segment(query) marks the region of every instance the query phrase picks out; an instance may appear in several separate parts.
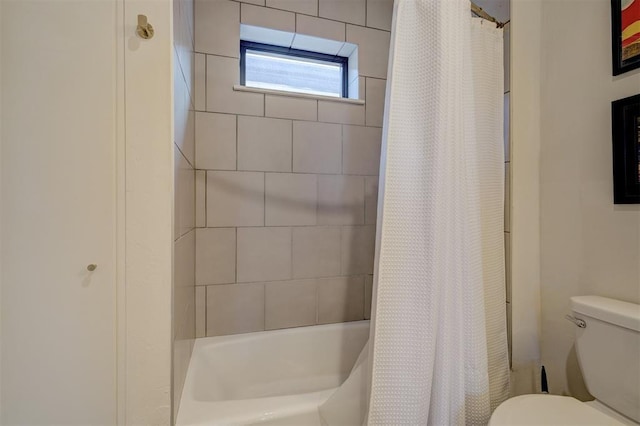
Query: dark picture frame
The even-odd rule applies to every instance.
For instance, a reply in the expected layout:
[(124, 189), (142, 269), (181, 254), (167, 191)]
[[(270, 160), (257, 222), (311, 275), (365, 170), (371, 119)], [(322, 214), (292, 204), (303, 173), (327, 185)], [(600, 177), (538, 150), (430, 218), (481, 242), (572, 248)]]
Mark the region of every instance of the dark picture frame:
[(640, 67), (640, 33), (636, 30), (640, 24), (640, 0), (611, 0), (612, 36), (612, 45), (613, 75), (615, 76)]
[(614, 204), (640, 204), (640, 94), (612, 102), (612, 125), (613, 147), (613, 168)]

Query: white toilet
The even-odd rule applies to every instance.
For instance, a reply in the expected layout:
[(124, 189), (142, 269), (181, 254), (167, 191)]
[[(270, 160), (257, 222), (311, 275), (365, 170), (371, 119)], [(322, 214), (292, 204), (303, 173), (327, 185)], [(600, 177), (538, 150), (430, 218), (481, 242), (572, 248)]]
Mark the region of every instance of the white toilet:
[(505, 401), (494, 412), (489, 422), (489, 426), (529, 425), (640, 425), (640, 305), (615, 300), (597, 296), (580, 296), (571, 298), (571, 307), (576, 325), (576, 348), (579, 362), (588, 390), (597, 400), (584, 403), (572, 397), (539, 394), (518, 396)]

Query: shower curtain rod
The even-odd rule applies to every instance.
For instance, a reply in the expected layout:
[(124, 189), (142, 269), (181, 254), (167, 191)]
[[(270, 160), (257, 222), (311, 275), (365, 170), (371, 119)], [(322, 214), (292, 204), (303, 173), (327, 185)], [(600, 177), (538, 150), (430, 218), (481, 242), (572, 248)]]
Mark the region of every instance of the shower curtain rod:
[(502, 28), (511, 21), (507, 21), (503, 23), (502, 23), (486, 12), (480, 7), (474, 3), (470, 1), (471, 9), (472, 13), (481, 18), (487, 20), (496, 24), (498, 28)]

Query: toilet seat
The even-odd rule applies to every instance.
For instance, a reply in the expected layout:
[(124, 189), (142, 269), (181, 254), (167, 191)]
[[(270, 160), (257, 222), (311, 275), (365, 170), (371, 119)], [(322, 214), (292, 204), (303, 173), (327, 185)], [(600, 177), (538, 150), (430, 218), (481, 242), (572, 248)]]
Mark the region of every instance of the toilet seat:
[(509, 399), (496, 408), (489, 422), (489, 426), (536, 425), (625, 425), (618, 420), (602, 412), (583, 402), (571, 397), (536, 394), (532, 395), (523, 395)]

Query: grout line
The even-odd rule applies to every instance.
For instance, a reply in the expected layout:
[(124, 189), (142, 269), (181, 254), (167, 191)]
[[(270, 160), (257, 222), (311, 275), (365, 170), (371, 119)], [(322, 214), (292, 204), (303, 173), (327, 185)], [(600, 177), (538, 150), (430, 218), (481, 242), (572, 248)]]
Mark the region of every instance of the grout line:
[(239, 60), (240, 59), (238, 55), (238, 57), (223, 55), (221, 54), (204, 52), (194, 51), (194, 54), (198, 54), (205, 55), (205, 62), (207, 56), (211, 56), (224, 58), (231, 59)]
[(239, 120), (237, 114), (235, 117), (235, 123), (236, 131), (235, 138), (236, 158), (235, 170), (237, 171), (239, 167), (239, 151), (238, 147), (239, 143), (238, 144), (239, 136)]
[(365, 12), (365, 27), (369, 28), (368, 27), (368, 8), (368, 0), (365, 0), (365, 8), (364, 6)]
[(290, 236), (290, 275), (289, 273), (290, 279), (294, 279), (293, 274), (293, 228), (289, 226)]
[[(365, 100), (364, 108), (365, 112), (364, 110), (365, 127), (367, 124), (367, 103), (366, 99), (367, 87), (367, 82), (368, 78), (366, 76), (364, 79), (364, 102)], [(359, 97), (361, 96), (359, 93)]]
[(258, 7), (280, 11), (292, 13), (298, 15), (308, 16), (309, 17), (326, 20), (367, 29), (384, 32), (390, 33), (390, 30), (381, 29), (376, 27), (366, 26), (366, 8), (365, 11), (365, 25), (363, 25), (345, 21), (341, 21), (334, 19), (322, 16), (320, 16), (319, 11), (319, 4), (318, 7), (318, 15), (310, 15), (305, 13), (284, 9), (276, 8), (271, 6), (261, 5), (257, 5), (252, 3), (248, 3), (241, 0), (229, 0), (241, 4), (249, 4)]
[(363, 278), (367, 275), (372, 276), (372, 274), (365, 274), (361, 272), (360, 273), (344, 274), (342, 273), (338, 274), (326, 275), (314, 277), (302, 277), (282, 279), (275, 279), (256, 281), (251, 281), (231, 283), (203, 284), (197, 285), (194, 287), (207, 287), (228, 286), (232, 286), (237, 284), (242, 285), (269, 284), (285, 282), (289, 282), (318, 280), (344, 279), (355, 278)]
[(320, 193), (319, 188), (320, 184), (320, 180), (319, 175), (316, 174), (316, 224), (315, 226), (321, 225), (318, 222), (320, 214), (320, 199), (319, 197)]
[(341, 156), (340, 160), (341, 164), (340, 171), (341, 169), (341, 175), (344, 175), (345, 170), (344, 169), (344, 132), (345, 134), (344, 129), (345, 125), (343, 124), (341, 127)]
[(239, 253), (238, 246), (238, 227), (235, 227), (235, 262), (234, 279), (234, 283), (238, 283), (238, 258), (239, 260), (238, 251)]
[[(353, 223), (341, 224), (320, 223), (313, 225), (308, 224), (306, 225), (294, 225), (290, 224), (286, 225), (267, 225), (269, 226), (257, 225), (252, 226), (250, 225), (244, 225), (236, 226), (232, 225), (214, 226), (209, 227), (205, 228), (193, 228), (196, 229), (226, 229), (233, 228), (246, 229), (269, 228), (306, 228), (329, 227), (337, 227), (341, 226), (346, 227), (374, 227), (376, 226), (373, 224)], [(509, 231), (504, 231), (505, 233), (509, 233)]]
[(207, 74), (208, 67), (208, 63), (207, 56), (205, 53), (204, 58), (204, 107), (205, 111), (207, 111), (208, 103), (207, 89), (208, 83), (208, 72)]
[(266, 301), (266, 285), (264, 282), (261, 284), (263, 296), (263, 320), (262, 331), (267, 330), (266, 325), (266, 316), (267, 312)]
[(208, 309), (207, 296), (208, 291), (207, 286), (204, 286), (204, 336), (202, 337), (207, 337), (207, 313)]
[(205, 169), (205, 173), (204, 180), (205, 180), (204, 187), (205, 194), (204, 195), (204, 200), (205, 218), (204, 216), (205, 228), (206, 228), (208, 224), (208, 220), (207, 209), (208, 211), (207, 204), (207, 192), (208, 182), (207, 175), (208, 177), (208, 173)]
[(315, 305), (315, 324), (318, 324), (318, 320), (319, 310), (318, 306), (319, 304), (319, 293), (318, 289), (319, 281), (318, 279), (315, 279)]

